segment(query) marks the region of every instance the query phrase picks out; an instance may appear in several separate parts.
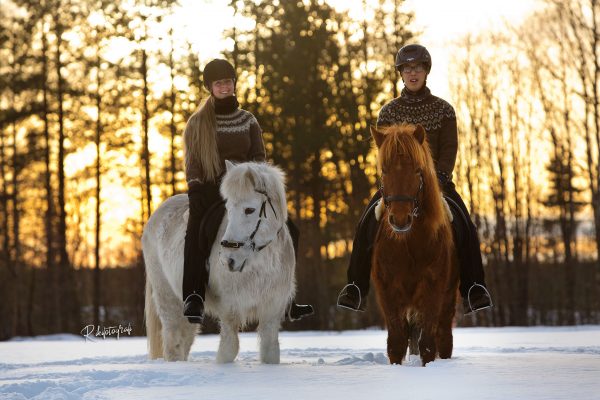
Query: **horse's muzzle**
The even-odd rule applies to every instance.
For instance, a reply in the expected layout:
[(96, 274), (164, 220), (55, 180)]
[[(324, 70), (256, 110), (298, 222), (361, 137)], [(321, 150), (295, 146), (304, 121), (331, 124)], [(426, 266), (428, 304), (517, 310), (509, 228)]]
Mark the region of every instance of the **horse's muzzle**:
[(408, 222), (402, 226), (397, 226), (394, 217), (390, 212), (388, 215), (388, 222), (393, 231), (397, 233), (405, 233), (410, 231), (412, 227), (414, 217), (412, 213), (408, 213)]
[(247, 260), (244, 260), (239, 268), (235, 268), (235, 260), (232, 258), (228, 258), (227, 263), (228, 267), (231, 272), (242, 272), (245, 266)]

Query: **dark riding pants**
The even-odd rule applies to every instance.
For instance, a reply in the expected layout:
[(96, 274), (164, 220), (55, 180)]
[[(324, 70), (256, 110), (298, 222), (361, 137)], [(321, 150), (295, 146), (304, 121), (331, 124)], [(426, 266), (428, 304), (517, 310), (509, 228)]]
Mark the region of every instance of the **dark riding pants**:
[[(480, 250), (480, 244), (476, 229), (470, 218), (468, 211), (465, 205), (452, 182), (447, 182), (442, 188), (444, 195), (448, 200), (453, 216), (453, 235), (460, 266), (460, 292), (463, 297), (467, 296), (469, 288), (475, 283), (484, 285), (484, 274)], [(363, 297), (367, 297), (369, 289), (373, 246), (378, 227), (378, 222), (375, 217), (373, 205), (380, 199), (381, 195), (378, 190), (370, 201), (356, 229), (349, 267), (347, 273), (348, 282), (356, 284), (359, 288)]]
[[(207, 262), (225, 210), (221, 205), (222, 201), (217, 184), (195, 184), (188, 190), (189, 208), (189, 216), (184, 245), (184, 271), (182, 287), (184, 300), (193, 292), (205, 299), (205, 294), (209, 279), (209, 273)], [(286, 223), (292, 239), (295, 253), (297, 257), (299, 230), (289, 218)]]
[(213, 205), (221, 201), (218, 184), (210, 183), (201, 184), (197, 183), (190, 187), (188, 191), (189, 207), (189, 215), (185, 239), (184, 252), (184, 271), (182, 288), (184, 301), (190, 294), (195, 293), (205, 299), (205, 293), (208, 282), (209, 274), (206, 262), (210, 253), (210, 247), (215, 238), (213, 236), (210, 244), (205, 240), (201, 240), (201, 227), (203, 219), (208, 209)]

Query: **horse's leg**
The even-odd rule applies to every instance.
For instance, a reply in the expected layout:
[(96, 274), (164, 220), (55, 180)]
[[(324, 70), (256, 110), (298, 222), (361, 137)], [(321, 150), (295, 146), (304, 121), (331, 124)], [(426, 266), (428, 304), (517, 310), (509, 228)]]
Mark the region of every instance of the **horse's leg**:
[(197, 329), (196, 325), (190, 324), (182, 313), (183, 303), (177, 299), (174, 303), (166, 307), (162, 304), (162, 317), (163, 354), (166, 361), (183, 361), (187, 360)]
[[(171, 316), (167, 319), (163, 321), (163, 349), (164, 359), (167, 361), (184, 361), (188, 359), (190, 349), (195, 337), (197, 330), (197, 325), (191, 324), (183, 316), (176, 315), (178, 316)], [(181, 313), (181, 307), (177, 307), (177, 311)]]
[[(419, 340), (419, 352), (421, 357), (422, 365), (424, 366), (435, 359), (437, 353), (436, 338), (441, 306), (435, 302), (431, 302), (425, 305), (421, 310), (420, 315), (421, 334)], [(430, 291), (430, 293), (435, 293), (435, 291)]]
[(238, 317), (232, 314), (229, 314), (222, 317), (220, 321), (220, 341), (216, 359), (217, 363), (230, 363), (234, 361), (239, 351), (239, 340), (238, 333), (240, 325), (240, 322)]
[[(401, 364), (404, 357), (405, 357), (408, 345), (408, 322), (406, 318), (406, 306), (399, 304), (398, 296), (390, 295), (390, 292), (395, 293), (395, 291), (383, 283), (376, 274), (373, 274), (373, 281), (378, 302), (381, 308), (385, 321), (388, 332), (387, 343), (387, 351), (389, 360), (391, 364)], [(378, 265), (374, 262), (373, 267), (377, 270)]]
[(436, 340), (438, 348), (439, 357), (443, 359), (451, 358), (453, 349), (452, 321), (452, 318), (445, 318), (445, 315), (440, 322), (437, 333)]
[(182, 327), (183, 333), (183, 348), (184, 360), (187, 361), (189, 356), (190, 351), (196, 335), (199, 331), (199, 326), (196, 324), (192, 324), (185, 320)]
[(163, 358), (162, 324), (155, 305), (150, 275), (147, 275), (146, 281), (144, 318), (146, 326), (147, 343), (149, 359)]
[(384, 313), (388, 330), (387, 347), (388, 358), (389, 358), (391, 364), (401, 364), (406, 354), (408, 345), (408, 323), (404, 315), (406, 313), (395, 307), (392, 307), (387, 311), (384, 306)]
[(154, 269), (148, 270), (148, 277), (151, 281), (151, 294), (154, 301), (155, 310), (160, 320), (162, 340), (162, 357), (167, 361), (182, 361), (187, 359), (188, 353), (193, 341), (196, 330), (196, 326), (190, 324), (184, 317), (182, 312), (183, 308), (183, 302), (175, 294), (167, 282), (165, 277)]
[(260, 343), (260, 361), (263, 363), (272, 364), (276, 364), (280, 363), (280, 348), (278, 338), (280, 326), (280, 318), (278, 317), (270, 316), (270, 317), (259, 318), (259, 325), (257, 330)]
[(456, 302), (456, 287), (446, 296), (445, 302), (442, 308), (440, 315), (438, 328), (436, 338), (439, 356), (443, 359), (447, 359), (452, 356), (453, 346), (452, 324), (455, 312)]
[(429, 322), (425, 322), (423, 327), (419, 341), (419, 351), (421, 358), (423, 367), (429, 362), (434, 360), (437, 352), (436, 341), (435, 342), (436, 330), (434, 324)]
[(156, 310), (162, 325), (162, 338), (163, 356), (166, 361), (181, 361), (186, 360), (197, 329), (195, 325), (189, 324), (182, 312), (183, 303), (172, 291), (165, 280), (153, 280), (152, 290), (155, 301)]
[(409, 355), (418, 355), (419, 353), (418, 343), (421, 332), (421, 329), (415, 321), (410, 321), (408, 324), (409, 350)]

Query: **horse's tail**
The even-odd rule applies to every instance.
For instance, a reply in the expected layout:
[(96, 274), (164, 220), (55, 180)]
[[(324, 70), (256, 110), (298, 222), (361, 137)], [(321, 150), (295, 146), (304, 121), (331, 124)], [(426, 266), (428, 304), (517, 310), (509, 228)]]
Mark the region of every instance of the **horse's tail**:
[(149, 359), (163, 358), (162, 325), (158, 315), (154, 301), (152, 298), (152, 286), (149, 278), (146, 276), (145, 299), (145, 317), (147, 340), (148, 353)]

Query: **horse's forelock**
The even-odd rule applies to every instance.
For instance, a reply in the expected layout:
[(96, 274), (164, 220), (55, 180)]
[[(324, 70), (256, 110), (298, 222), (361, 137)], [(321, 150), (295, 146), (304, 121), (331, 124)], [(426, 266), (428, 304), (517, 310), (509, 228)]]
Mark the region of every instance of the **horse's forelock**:
[(417, 166), (422, 169), (424, 184), (423, 203), (424, 211), (424, 215), (437, 225), (448, 223), (440, 196), (440, 191), (434, 164), (427, 140), (421, 145), (413, 135), (417, 126), (408, 124), (402, 124), (400, 125), (394, 125), (380, 129), (385, 136), (384, 142), (379, 150), (379, 167), (400, 155), (405, 155)]
[(278, 215), (287, 215), (287, 207), (285, 193), (285, 173), (279, 168), (266, 163), (248, 162), (237, 165), (227, 172), (221, 186), (221, 192), (224, 198), (240, 199), (250, 197), (256, 195), (256, 190), (266, 192), (273, 202), (273, 206), (277, 208)]
[(385, 127), (380, 130), (385, 136), (384, 142), (379, 150), (379, 165), (383, 164), (401, 155), (406, 156), (416, 165), (423, 168), (427, 165), (427, 154), (429, 151), (428, 147), (419, 143), (413, 135), (417, 126), (408, 124), (402, 124)]
[(255, 183), (251, 176), (251, 172), (244, 164), (239, 164), (228, 170), (221, 185), (221, 192), (224, 198), (233, 198), (238, 199), (247, 197), (254, 193), (255, 187)]

